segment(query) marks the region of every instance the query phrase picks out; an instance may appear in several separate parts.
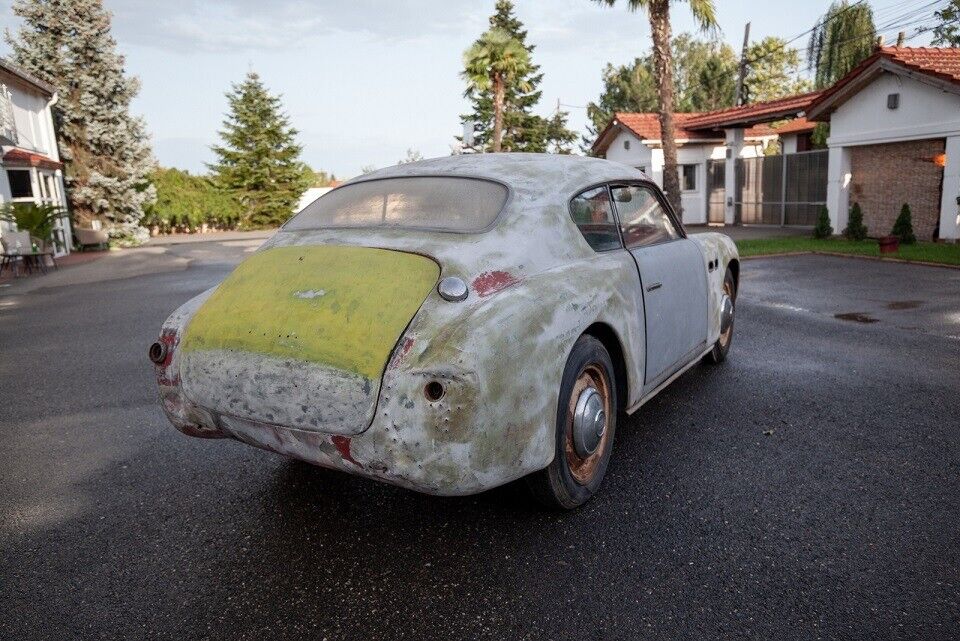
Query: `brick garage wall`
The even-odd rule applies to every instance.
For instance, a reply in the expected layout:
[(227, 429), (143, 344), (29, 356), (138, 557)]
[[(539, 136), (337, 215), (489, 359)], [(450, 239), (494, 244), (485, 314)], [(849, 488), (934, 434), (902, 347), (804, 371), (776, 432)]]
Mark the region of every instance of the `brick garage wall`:
[(933, 157), (944, 153), (945, 145), (943, 138), (897, 143), (851, 147), (851, 167), (852, 173), (850, 203), (859, 202), (870, 237), (889, 234), (903, 204), (910, 204), (914, 231), (919, 240), (932, 240), (938, 227), (943, 168), (932, 162)]

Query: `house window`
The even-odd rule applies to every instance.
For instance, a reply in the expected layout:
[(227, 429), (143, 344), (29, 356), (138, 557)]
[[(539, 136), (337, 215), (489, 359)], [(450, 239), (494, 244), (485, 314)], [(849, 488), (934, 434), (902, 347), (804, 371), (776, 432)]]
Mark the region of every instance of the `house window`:
[(697, 164), (683, 164), (681, 167), (681, 187), (682, 191), (695, 191), (697, 188)]
[(6, 170), (11, 191), (11, 197), (15, 199), (20, 198), (33, 198), (31, 175), (29, 170)]
[(628, 140), (624, 140), (623, 142), (623, 146), (625, 150), (630, 150), (630, 141)]

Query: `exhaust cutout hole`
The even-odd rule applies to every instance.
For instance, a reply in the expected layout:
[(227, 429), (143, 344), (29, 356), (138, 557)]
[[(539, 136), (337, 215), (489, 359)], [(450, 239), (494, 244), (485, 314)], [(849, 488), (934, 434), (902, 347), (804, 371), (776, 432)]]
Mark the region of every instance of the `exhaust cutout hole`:
[(428, 401), (432, 402), (436, 402), (442, 399), (445, 393), (444, 385), (436, 381), (431, 381), (424, 387), (424, 394)]

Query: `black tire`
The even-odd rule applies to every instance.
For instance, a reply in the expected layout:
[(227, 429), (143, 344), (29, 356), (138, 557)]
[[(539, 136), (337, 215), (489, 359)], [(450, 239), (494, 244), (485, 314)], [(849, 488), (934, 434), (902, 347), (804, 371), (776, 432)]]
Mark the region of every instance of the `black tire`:
[[(721, 336), (714, 345), (712, 349), (707, 355), (705, 360), (711, 363), (716, 364), (722, 363), (726, 358), (731, 346), (732, 342), (735, 318), (735, 313), (727, 333)], [(729, 267), (725, 272), (723, 290), (730, 297), (734, 304), (734, 311), (736, 306), (736, 282)]]
[[(555, 457), (548, 467), (527, 477), (528, 486), (536, 499), (550, 508), (572, 509), (582, 505), (597, 492), (607, 468), (611, 454), (619, 415), (615, 371), (609, 354), (603, 344), (592, 336), (584, 335), (577, 340), (568, 358), (562, 378), (556, 418)], [(573, 409), (580, 395), (588, 386), (593, 386), (600, 395), (605, 407), (606, 420), (601, 439), (594, 452), (585, 458), (579, 456), (572, 445)]]

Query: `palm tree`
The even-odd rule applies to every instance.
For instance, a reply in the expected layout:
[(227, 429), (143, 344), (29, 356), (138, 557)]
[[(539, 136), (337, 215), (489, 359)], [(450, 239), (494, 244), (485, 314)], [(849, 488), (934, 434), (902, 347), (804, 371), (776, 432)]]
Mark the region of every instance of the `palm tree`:
[[(673, 119), (673, 104), (674, 88), (672, 67), (671, 38), (671, 30), (669, 12), (670, 0), (625, 0), (630, 11), (646, 10), (651, 28), (653, 47), (654, 75), (657, 86), (659, 114), (664, 160), (663, 187), (672, 206), (678, 214), (682, 213), (677, 162), (677, 152)], [(689, 0), (690, 9), (699, 27), (704, 30), (716, 27), (716, 13), (713, 0)], [(613, 7), (618, 0), (593, 0)]]
[(492, 136), (492, 151), (500, 153), (503, 131), (506, 85), (514, 83), (520, 91), (530, 91), (529, 83), (524, 80), (531, 70), (531, 62), (529, 53), (521, 42), (502, 29), (496, 28), (486, 31), (464, 54), (465, 69), (461, 75), (473, 89), (480, 91), (493, 90), (494, 125)]

